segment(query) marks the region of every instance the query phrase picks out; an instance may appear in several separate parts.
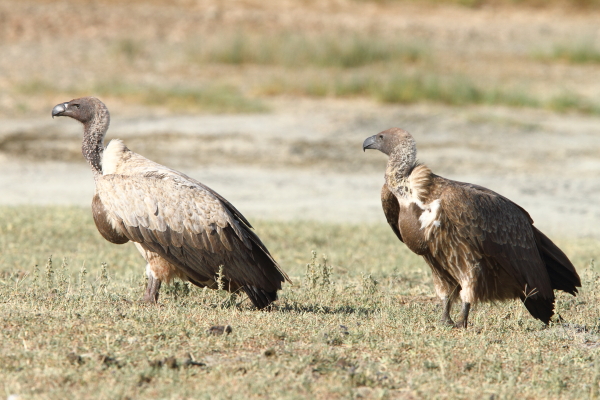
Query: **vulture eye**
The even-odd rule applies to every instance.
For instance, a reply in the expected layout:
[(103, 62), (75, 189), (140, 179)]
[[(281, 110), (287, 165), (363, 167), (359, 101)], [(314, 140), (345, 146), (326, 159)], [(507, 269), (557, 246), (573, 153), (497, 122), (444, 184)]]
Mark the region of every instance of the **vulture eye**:
[(382, 139), (383, 139), (383, 135), (379, 135), (379, 138)]
[(77, 109), (81, 108), (80, 107), (80, 105), (78, 104), (73, 104), (72, 106)]

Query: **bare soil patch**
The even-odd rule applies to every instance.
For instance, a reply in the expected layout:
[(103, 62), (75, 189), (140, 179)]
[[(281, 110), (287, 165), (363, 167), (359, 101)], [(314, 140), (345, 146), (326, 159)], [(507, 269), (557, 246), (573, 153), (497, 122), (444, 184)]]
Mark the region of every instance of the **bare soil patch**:
[[(441, 176), (480, 184), (502, 193), (527, 209), (541, 228), (561, 235), (598, 236), (600, 232), (595, 222), (600, 218), (600, 182), (597, 177), (600, 169), (600, 136), (596, 134), (600, 118), (575, 115), (558, 115), (542, 111), (473, 107), (460, 109), (438, 106), (383, 106), (367, 101), (319, 101), (282, 98), (271, 103), (273, 114), (243, 115), (210, 115), (191, 117), (129, 118), (120, 116), (118, 106), (107, 139), (120, 138), (133, 150), (150, 158), (183, 171), (209, 185), (232, 201), (246, 214), (261, 219), (307, 219), (338, 221), (384, 221), (378, 198), (386, 161), (380, 153), (360, 151), (364, 138), (392, 126), (400, 126), (412, 132), (417, 140), (420, 159)], [(93, 191), (91, 175), (79, 152), (82, 127), (70, 120), (6, 120), (0, 131), (0, 164), (2, 168), (0, 204), (70, 204), (88, 205)]]

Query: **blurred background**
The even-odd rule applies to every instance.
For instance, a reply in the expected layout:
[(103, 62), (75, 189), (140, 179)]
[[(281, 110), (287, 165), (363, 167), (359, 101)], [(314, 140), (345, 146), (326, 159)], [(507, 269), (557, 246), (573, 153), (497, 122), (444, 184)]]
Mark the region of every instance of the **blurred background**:
[(105, 101), (113, 117), (107, 140), (120, 137), (134, 151), (200, 179), (232, 202), (249, 218), (283, 220), (310, 219), (337, 222), (385, 222), (379, 199), (386, 159), (381, 153), (360, 151), (364, 138), (395, 125), (407, 129), (416, 137), (420, 160), (444, 177), (481, 184), (503, 194), (529, 210), (537, 225), (554, 235), (600, 238), (600, 1), (484, 0), (276, 0), (213, 1), (209, 0), (90, 1), (0, 0), (0, 204), (71, 204), (89, 207), (93, 191), (92, 175), (80, 152), (81, 128), (73, 119), (50, 119), (52, 106), (79, 96), (94, 95)]

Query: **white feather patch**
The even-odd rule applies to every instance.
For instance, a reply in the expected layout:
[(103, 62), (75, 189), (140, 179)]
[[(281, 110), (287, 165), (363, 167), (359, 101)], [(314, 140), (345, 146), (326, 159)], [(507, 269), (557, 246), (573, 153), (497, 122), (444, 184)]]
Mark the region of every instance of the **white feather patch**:
[(147, 263), (146, 268), (146, 275), (148, 278), (152, 278), (157, 279), (157, 278), (150, 264), (151, 263)]
[(116, 173), (124, 151), (127, 149), (123, 142), (118, 139), (113, 139), (106, 148), (103, 153), (102, 160), (101, 162), (102, 166), (103, 175), (115, 174)]
[(419, 218), (419, 220), (421, 223), (421, 230), (432, 225), (436, 227), (440, 227), (440, 222), (438, 219), (440, 211), (440, 201), (441, 200), (437, 199), (426, 206)]

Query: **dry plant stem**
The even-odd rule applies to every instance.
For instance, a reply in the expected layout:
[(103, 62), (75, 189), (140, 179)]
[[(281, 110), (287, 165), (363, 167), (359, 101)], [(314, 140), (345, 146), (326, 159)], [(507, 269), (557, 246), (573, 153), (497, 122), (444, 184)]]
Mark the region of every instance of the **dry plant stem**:
[[(547, 327), (527, 314), (520, 300), (497, 304), (481, 303), (469, 319), (469, 328), (458, 330), (438, 325), (440, 311), (428, 268), (418, 256), (398, 247), (397, 240), (386, 224), (336, 224), (307, 221), (256, 221), (257, 228), (273, 246), (272, 251), (290, 271), (296, 285), (286, 285), (271, 312), (257, 312), (247, 300), (237, 307), (221, 307), (227, 293), (185, 285), (163, 285), (159, 307), (141, 307), (137, 301), (145, 289), (139, 255), (133, 246), (114, 246), (100, 239), (87, 209), (74, 207), (27, 207), (0, 207), (0, 330), (0, 392), (25, 398), (134, 399), (178, 398), (249, 399), (444, 398), (472, 400), (491, 397), (505, 399), (584, 399), (598, 395), (600, 334), (597, 329), (600, 300), (600, 275), (590, 260), (600, 258), (598, 239), (560, 239), (560, 244), (580, 269), (583, 286), (577, 297), (557, 293), (557, 307), (565, 323), (554, 321)], [(68, 290), (56, 290), (60, 282), (57, 276), (47, 289), (44, 278), (15, 280), (38, 265), (45, 265), (49, 254), (70, 259), (64, 275), (75, 283)], [(327, 269), (320, 257), (315, 261), (314, 280), (303, 278), (313, 249), (319, 254), (327, 253)], [(103, 261), (111, 266), (104, 295), (97, 296)], [(211, 326), (232, 327), (229, 335), (211, 335)], [(82, 286), (78, 287), (77, 276), (81, 267)], [(373, 293), (372, 280), (379, 281)]]

